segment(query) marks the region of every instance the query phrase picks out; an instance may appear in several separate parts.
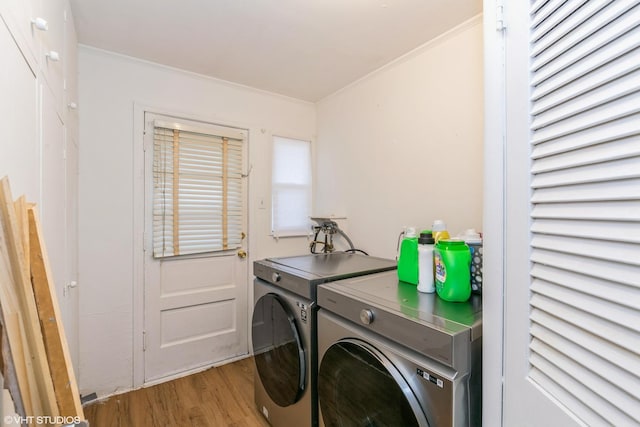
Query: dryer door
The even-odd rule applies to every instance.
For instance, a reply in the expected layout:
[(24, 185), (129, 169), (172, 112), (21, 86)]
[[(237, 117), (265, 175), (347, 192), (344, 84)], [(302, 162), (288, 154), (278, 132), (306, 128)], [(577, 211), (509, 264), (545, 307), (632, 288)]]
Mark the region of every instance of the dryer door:
[(252, 323), (252, 340), (255, 357), (256, 369), (264, 387), (272, 401), (283, 408), (298, 401), (304, 392), (306, 373), (305, 353), (294, 315), (283, 300), (276, 294), (270, 293), (261, 297), (255, 304)]
[(364, 342), (353, 339), (345, 339), (337, 342), (327, 349), (321, 361), (318, 379), (318, 398), (325, 427), (344, 426), (398, 426), (409, 427), (414, 426), (425, 427), (429, 425), (423, 411), (411, 389), (398, 370), (383, 354)]

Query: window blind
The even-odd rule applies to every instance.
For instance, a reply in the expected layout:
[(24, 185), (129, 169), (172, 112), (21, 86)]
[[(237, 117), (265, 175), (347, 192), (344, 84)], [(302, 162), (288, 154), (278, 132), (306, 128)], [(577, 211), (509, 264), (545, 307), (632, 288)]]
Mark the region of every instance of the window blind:
[(200, 128), (178, 123), (171, 123), (155, 120), (154, 125), (153, 179), (153, 257), (162, 257), (220, 251), (233, 249), (241, 247), (244, 210), (242, 176), (243, 154), (243, 137), (238, 130), (214, 127)]
[(638, 425), (640, 421), (640, 34), (640, 1), (535, 1), (531, 8), (531, 26), (532, 198), (530, 312), (530, 378), (588, 425)]
[(311, 173), (311, 142), (274, 136), (273, 141), (272, 186), (272, 231), (275, 237), (309, 234), (310, 229), (310, 223), (312, 188)]

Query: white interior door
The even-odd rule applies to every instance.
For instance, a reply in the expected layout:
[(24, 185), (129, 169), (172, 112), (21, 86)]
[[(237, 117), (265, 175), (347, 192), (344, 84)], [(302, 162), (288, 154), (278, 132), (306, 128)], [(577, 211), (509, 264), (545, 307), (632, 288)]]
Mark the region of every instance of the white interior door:
[[(145, 217), (144, 294), (145, 311), (144, 324), (144, 351), (145, 383), (221, 362), (248, 352), (247, 325), (248, 260), (246, 256), (246, 239), (243, 238), (239, 247), (202, 254), (153, 258), (153, 177), (151, 173), (153, 165), (153, 149), (154, 121), (158, 117), (151, 114), (145, 114)], [(246, 203), (243, 199), (242, 205), (243, 229), (246, 230)], [(246, 199), (246, 179), (242, 179), (243, 194)], [(246, 154), (246, 140), (242, 152)]]
[(639, 425), (640, 419), (640, 265), (638, 254), (639, 233), (640, 171), (640, 129), (638, 53), (640, 46), (640, 1), (569, 2), (553, 1), (532, 1), (527, 5), (509, 2), (505, 5), (506, 39), (506, 122), (504, 192), (505, 196), (504, 247), (504, 426)]

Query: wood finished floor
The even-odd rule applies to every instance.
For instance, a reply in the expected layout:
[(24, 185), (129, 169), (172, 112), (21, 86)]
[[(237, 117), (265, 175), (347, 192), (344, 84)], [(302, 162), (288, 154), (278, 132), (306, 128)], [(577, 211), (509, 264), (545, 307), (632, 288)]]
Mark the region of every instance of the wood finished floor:
[(253, 383), (255, 366), (252, 358), (247, 358), (242, 360), (147, 388), (140, 389), (112, 397), (105, 401), (93, 403), (83, 408), (91, 427), (222, 427), (226, 426), (241, 427), (265, 427), (269, 426), (255, 408)]

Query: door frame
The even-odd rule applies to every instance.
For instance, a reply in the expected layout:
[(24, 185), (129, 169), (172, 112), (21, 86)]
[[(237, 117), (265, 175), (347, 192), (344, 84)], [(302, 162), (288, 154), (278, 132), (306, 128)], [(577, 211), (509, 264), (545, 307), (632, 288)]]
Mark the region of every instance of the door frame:
[[(244, 161), (243, 170), (248, 171), (250, 155), (250, 126), (228, 120), (219, 120), (214, 117), (206, 117), (201, 114), (147, 104), (142, 102), (134, 101), (133, 110), (133, 196), (133, 229), (132, 238), (133, 260), (133, 293), (132, 297), (133, 315), (132, 347), (133, 369), (133, 389), (151, 385), (207, 369), (209, 365), (180, 373), (157, 381), (145, 382), (144, 375), (144, 328), (145, 310), (144, 303), (145, 297), (144, 274), (145, 218), (145, 157), (144, 146), (145, 116), (146, 112), (162, 115), (180, 117), (190, 120), (199, 121), (246, 130), (246, 155)], [(253, 294), (250, 278), (252, 274), (251, 257), (249, 253), (246, 281), (247, 287), (247, 300), (246, 305), (249, 329), (251, 310), (253, 303)], [(250, 249), (250, 228), (251, 219), (249, 207), (250, 193), (250, 177), (247, 175), (246, 196), (246, 216), (247, 228), (246, 247)], [(247, 330), (247, 345), (251, 352), (250, 330)], [(240, 359), (246, 356), (241, 356), (236, 359)]]
[(505, 251), (506, 231), (505, 227), (506, 209), (505, 189), (506, 181), (506, 152), (505, 148), (506, 134), (506, 102), (505, 29), (498, 29), (498, 8), (505, 6), (503, 0), (484, 0), (483, 7), (484, 63), (484, 86), (485, 90), (484, 111), (484, 181), (483, 212), (483, 245), (484, 249), (483, 270), (483, 369), (482, 411), (483, 425), (503, 426), (504, 331), (505, 265)]

